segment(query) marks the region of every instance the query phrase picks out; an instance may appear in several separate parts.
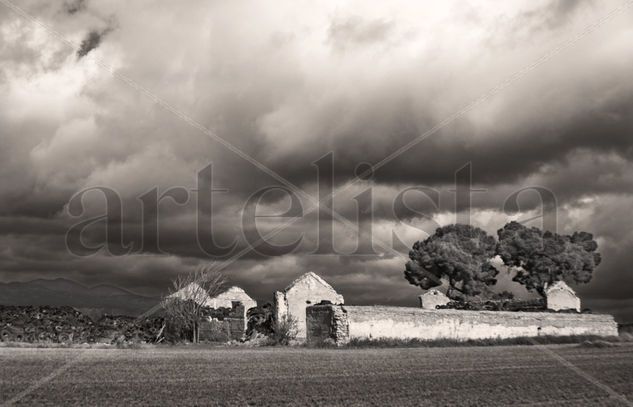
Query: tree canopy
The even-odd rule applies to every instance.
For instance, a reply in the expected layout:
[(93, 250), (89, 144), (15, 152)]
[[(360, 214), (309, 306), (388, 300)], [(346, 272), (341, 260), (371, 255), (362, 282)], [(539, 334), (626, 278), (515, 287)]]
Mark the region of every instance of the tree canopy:
[(499, 255), (506, 266), (513, 267), (517, 270), (513, 280), (544, 296), (546, 286), (558, 281), (564, 281), (569, 284), (587, 283), (591, 280), (593, 271), (601, 262), (601, 257), (597, 250), (598, 246), (591, 233), (583, 232), (575, 232), (570, 235), (562, 235), (533, 227), (529, 228), (517, 222), (510, 222), (498, 231), (498, 241), (481, 229), (468, 225), (451, 225), (438, 228), (434, 234), (423, 241), (416, 242), (409, 253), (410, 261), (406, 262), (405, 277), (411, 284), (419, 286), (425, 290), (442, 285), (443, 281), (448, 282), (447, 296), (456, 300), (468, 300), (474, 297), (494, 297), (492, 286), (496, 284), (498, 271), (491, 263), (492, 258)]
[(601, 255), (596, 252), (598, 245), (593, 239), (593, 235), (586, 232), (576, 232), (571, 235), (561, 235), (533, 227), (529, 228), (516, 222), (510, 222), (498, 231), (498, 239), (497, 252), (506, 266), (517, 267), (517, 274), (513, 280), (523, 284), (527, 289), (536, 291), (544, 295), (545, 287), (557, 281), (562, 281), (573, 284), (587, 283), (591, 280), (593, 271), (601, 262)]
[(490, 292), (488, 287), (495, 284), (498, 272), (489, 261), (495, 254), (496, 243), (494, 238), (481, 229), (468, 225), (457, 224), (438, 228), (434, 234), (425, 240), (416, 242), (409, 254), (411, 260), (406, 264), (405, 277), (410, 283), (427, 289), (441, 285), (443, 279), (450, 285), (446, 295), (454, 299), (465, 299), (485, 295)]

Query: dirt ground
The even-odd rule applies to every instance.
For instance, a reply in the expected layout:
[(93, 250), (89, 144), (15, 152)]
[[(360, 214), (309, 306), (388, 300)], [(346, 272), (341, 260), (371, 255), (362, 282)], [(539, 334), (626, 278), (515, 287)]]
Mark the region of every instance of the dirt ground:
[(259, 348), (252, 349), (226, 348), (86, 349), (34, 349), (0, 348), (0, 402), (28, 405), (126, 405), (133, 404), (166, 405), (439, 405), (626, 405), (622, 395), (633, 403), (633, 344), (621, 344), (617, 347), (591, 348), (569, 345), (438, 348), (358, 349)]

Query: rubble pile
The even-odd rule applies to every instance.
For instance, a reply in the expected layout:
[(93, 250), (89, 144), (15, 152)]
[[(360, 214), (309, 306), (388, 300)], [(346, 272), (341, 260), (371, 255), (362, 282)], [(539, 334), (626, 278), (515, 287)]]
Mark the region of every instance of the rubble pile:
[(247, 328), (246, 333), (247, 337), (254, 337), (258, 334), (265, 335), (270, 335), (273, 331), (273, 306), (269, 303), (264, 304), (264, 305), (252, 308), (247, 311)]
[(50, 341), (57, 342), (88, 342), (94, 338), (95, 331), (93, 321), (71, 307), (27, 306), (0, 306), (0, 340), (7, 342), (11, 341), (24, 342)]
[(164, 331), (165, 322), (163, 318), (149, 318), (138, 321), (135, 317), (123, 316), (104, 315), (98, 322), (96, 327), (99, 332), (99, 338), (103, 341), (113, 343), (119, 341), (123, 341), (137, 343), (154, 343), (160, 340)]
[(95, 322), (80, 312), (71, 307), (65, 306), (60, 307), (42, 306), (0, 306), (0, 341), (7, 342), (45, 342), (68, 343), (115, 343), (123, 341), (132, 342), (156, 342), (162, 332), (164, 323), (163, 318), (155, 318), (138, 321), (133, 317), (104, 315), (101, 319)]

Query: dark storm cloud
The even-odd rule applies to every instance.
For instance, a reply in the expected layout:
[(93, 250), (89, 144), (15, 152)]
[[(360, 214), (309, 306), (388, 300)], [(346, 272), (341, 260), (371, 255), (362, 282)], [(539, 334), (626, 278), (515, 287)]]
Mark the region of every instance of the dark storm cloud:
[[(442, 185), (452, 182), (456, 171), (468, 162), (473, 164), (473, 182), (493, 185), (520, 180), (540, 170), (545, 166), (565, 162), (578, 157), (574, 153), (584, 150), (592, 151), (596, 154), (613, 153), (627, 160), (631, 160), (633, 145), (633, 101), (630, 88), (623, 83), (623, 89), (605, 94), (604, 99), (591, 104), (580, 102), (571, 116), (562, 117), (556, 110), (539, 112), (539, 119), (520, 127), (495, 126), (480, 128), (468, 122), (459, 122), (444, 129), (435, 135), (423, 141), (375, 172), (374, 180), (384, 183), (415, 183), (421, 185)], [(351, 141), (344, 134), (329, 146), (333, 151), (335, 166), (335, 175), (344, 180), (353, 176), (355, 167), (360, 161), (380, 162), (386, 151), (394, 150), (421, 135), (431, 125), (414, 127), (413, 114), (396, 116), (387, 126), (376, 125), (372, 118), (373, 114), (368, 113), (365, 121), (358, 121), (357, 127), (349, 132), (360, 136)], [(305, 166), (305, 162), (316, 158), (313, 150), (293, 151), (294, 157), (284, 157), (283, 162), (275, 166), (280, 172), (289, 174), (298, 183), (314, 180), (314, 169)], [(512, 115), (511, 109), (520, 109), (518, 102), (516, 106), (508, 107), (508, 114)], [(381, 140), (390, 140), (387, 148)], [(581, 93), (580, 97), (597, 97)], [(366, 131), (373, 127), (381, 132)]]
[(91, 30), (82, 41), (78, 50), (76, 54), (78, 59), (80, 59), (99, 46), (102, 40), (105, 36), (107, 34), (108, 30), (101, 31)]
[(47, 235), (51, 234), (56, 235), (61, 235), (65, 234), (67, 227), (66, 223), (58, 219), (48, 219), (28, 217), (24, 217), (12, 216), (8, 217), (0, 216), (0, 229), (4, 234), (19, 235)]
[(64, 4), (64, 8), (67, 13), (71, 15), (75, 14), (82, 11), (86, 9), (86, 0), (74, 0), (70, 1), (66, 1)]
[[(195, 191), (186, 204), (161, 201), (161, 253), (151, 247), (128, 256), (110, 256), (102, 252), (89, 257), (71, 257), (64, 249), (64, 231), (76, 221), (64, 207), (74, 193), (95, 186), (107, 186), (121, 195), (124, 242), (138, 242), (143, 230), (138, 198), (156, 186), (160, 193), (177, 186), (196, 191), (196, 172), (213, 162), (214, 210), (214, 235), (225, 244), (238, 237), (238, 250), (245, 247), (241, 214), (246, 199), (262, 187), (280, 184), (276, 179), (98, 68), (85, 56), (97, 49), (104, 61), (291, 182), (317, 195), (315, 161), (331, 152), (334, 157), (334, 186), (339, 186), (352, 179), (359, 162), (376, 163), (547, 53), (618, 4), (606, 4), (598, 10), (589, 2), (535, 1), (497, 3), (353, 4), (305, 11), (306, 3), (288, 2), (273, 9), (234, 2), (183, 7), (74, 1), (53, 7), (29, 3), (29, 10), (74, 41), (82, 42), (74, 57), (56, 41), (12, 15), (0, 14), (3, 36), (0, 43), (0, 144), (0, 228), (3, 239), (1, 278), (7, 280), (44, 276), (73, 278), (89, 284), (107, 282), (157, 293), (164, 289), (170, 277), (210, 260), (195, 247)], [(561, 229), (593, 231), (600, 240), (604, 261), (591, 285), (582, 289), (583, 296), (604, 305), (613, 289), (613, 298), (626, 302), (629, 278), (619, 272), (630, 260), (617, 242), (628, 242), (630, 227), (624, 222), (610, 222), (604, 213), (619, 213), (623, 218), (630, 207), (633, 115), (630, 15), (621, 14), (542, 64), (376, 172), (372, 180), (356, 186), (335, 200), (335, 208), (351, 221), (371, 226), (376, 236), (389, 243), (395, 230), (405, 247), (466, 209), (454, 203), (454, 171), (471, 162), (474, 187), (483, 190), (473, 194), (472, 222), (493, 233), (513, 216), (530, 217), (541, 209), (538, 195), (522, 195), (519, 213), (503, 213), (503, 201), (523, 187), (543, 186), (557, 197)], [(319, 272), (345, 294), (347, 302), (410, 304), (418, 291), (402, 278), (402, 260), (388, 253), (371, 257), (311, 255), (317, 242), (315, 213), (294, 224), (277, 241), (288, 243), (304, 233), (304, 241), (293, 254), (265, 257), (253, 251), (229, 268), (231, 280), (264, 299), (305, 270)], [(395, 197), (406, 187), (431, 186), (439, 191), (441, 207), (415, 194), (408, 198), (429, 220), (392, 205)], [(332, 239), (347, 255), (354, 250), (354, 232), (335, 225)], [(284, 196), (277, 193), (262, 198), (262, 213), (284, 213)], [(94, 194), (85, 197), (83, 217), (102, 215), (104, 199)], [(358, 213), (354, 197), (373, 186), (374, 210)], [(282, 219), (264, 220), (262, 231), (272, 230)], [(103, 229), (86, 236), (93, 242), (104, 240)], [(109, 21), (117, 21), (117, 31), (109, 33)], [(108, 47), (99, 47), (107, 34)]]

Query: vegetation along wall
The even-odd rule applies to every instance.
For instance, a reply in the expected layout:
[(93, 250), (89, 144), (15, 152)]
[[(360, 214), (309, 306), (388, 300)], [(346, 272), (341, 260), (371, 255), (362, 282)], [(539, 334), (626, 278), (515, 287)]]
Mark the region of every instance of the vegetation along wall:
[(468, 311), (447, 309), (437, 310), (383, 306), (314, 305), (306, 309), (307, 337), (308, 343), (318, 343), (328, 341), (343, 345), (351, 339), (382, 339), (386, 338), (431, 340), (444, 339), (458, 340), (550, 336), (593, 335), (598, 336), (618, 336), (618, 327), (613, 317), (608, 315), (544, 312)]

